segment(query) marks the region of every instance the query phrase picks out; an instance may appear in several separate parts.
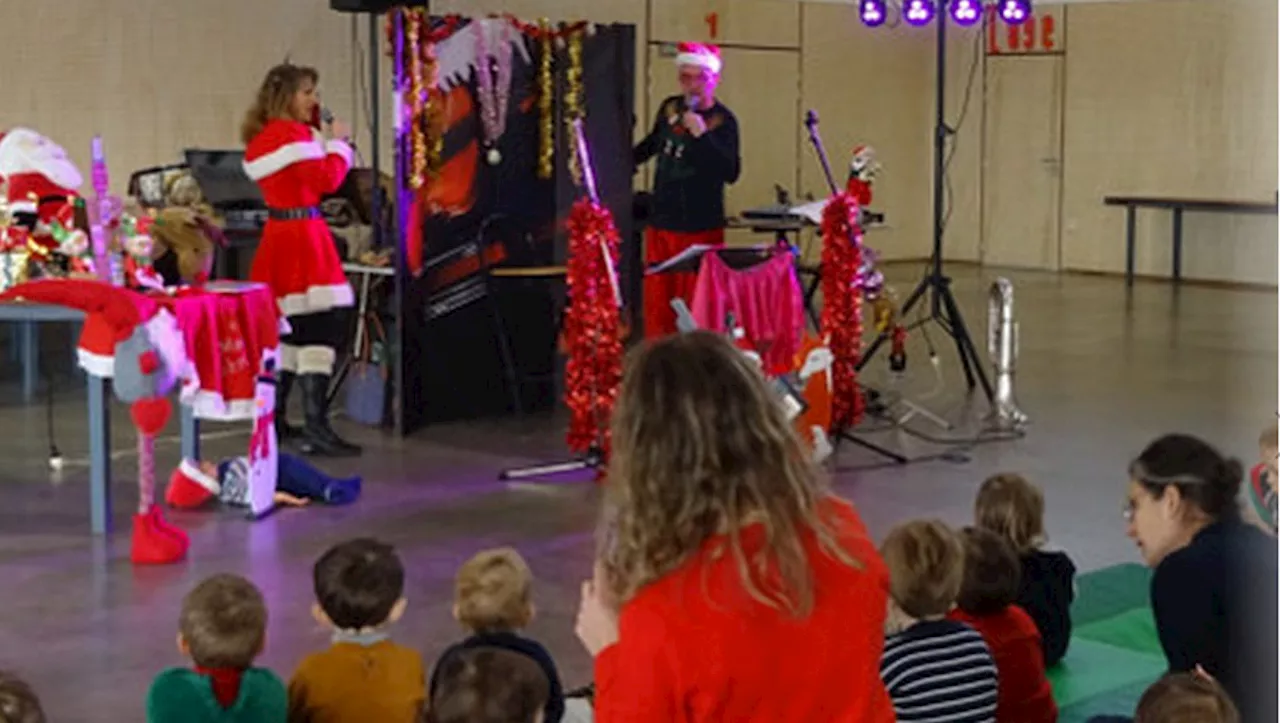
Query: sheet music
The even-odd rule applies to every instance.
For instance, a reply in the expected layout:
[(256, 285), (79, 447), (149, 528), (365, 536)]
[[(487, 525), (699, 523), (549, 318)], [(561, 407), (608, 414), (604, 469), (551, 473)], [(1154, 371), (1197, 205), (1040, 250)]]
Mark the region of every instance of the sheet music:
[(664, 261), (649, 267), (645, 270), (647, 274), (662, 273), (669, 269), (691, 260), (699, 258), (708, 251), (720, 248), (716, 245), (704, 244), (693, 244), (684, 250)]
[(807, 220), (816, 225), (820, 225), (822, 221), (822, 214), (830, 199), (822, 199), (791, 207), (790, 212), (794, 215), (799, 216)]

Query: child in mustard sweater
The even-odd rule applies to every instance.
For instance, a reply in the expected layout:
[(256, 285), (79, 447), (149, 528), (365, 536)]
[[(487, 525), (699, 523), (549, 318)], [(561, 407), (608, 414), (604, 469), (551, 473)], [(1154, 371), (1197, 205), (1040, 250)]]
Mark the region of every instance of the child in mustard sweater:
[(399, 620), (405, 610), (403, 565), (392, 547), (371, 539), (354, 539), (331, 548), (315, 563), (313, 576), (316, 599), (312, 616), (332, 632), (332, 646), (304, 659), (288, 683), (289, 723), (417, 723), (425, 702), (424, 669), (419, 652), (392, 642), (387, 628)]

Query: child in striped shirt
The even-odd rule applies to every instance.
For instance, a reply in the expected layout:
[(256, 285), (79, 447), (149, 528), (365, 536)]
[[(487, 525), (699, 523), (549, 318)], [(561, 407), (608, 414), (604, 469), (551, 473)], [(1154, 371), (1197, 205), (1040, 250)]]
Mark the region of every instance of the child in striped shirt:
[(997, 671), (989, 649), (979, 633), (964, 623), (946, 619), (947, 613), (954, 607), (964, 576), (964, 549), (960, 536), (940, 521), (911, 521), (891, 530), (880, 550), (890, 572), (890, 619), (897, 621), (886, 640), (881, 663), (881, 677), (892, 700), (899, 723), (926, 721), (953, 723), (994, 723), (998, 694)]

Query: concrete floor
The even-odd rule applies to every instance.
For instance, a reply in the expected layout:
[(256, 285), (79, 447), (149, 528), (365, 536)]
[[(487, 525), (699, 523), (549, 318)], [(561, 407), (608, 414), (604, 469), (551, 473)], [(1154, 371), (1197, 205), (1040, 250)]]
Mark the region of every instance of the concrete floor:
[[(162, 667), (182, 663), (173, 643), (179, 600), (195, 581), (218, 570), (245, 573), (263, 589), (273, 614), (264, 662), (286, 677), (303, 654), (327, 643), (309, 616), (311, 563), (327, 545), (353, 535), (377, 535), (397, 545), (407, 566), (410, 609), (396, 634), (401, 641), (420, 648), (429, 661), (459, 634), (450, 617), (453, 573), (461, 561), (482, 547), (511, 544), (524, 552), (536, 574), (539, 617), (530, 632), (550, 647), (569, 686), (587, 682), (591, 665), (571, 633), (580, 581), (588, 573), (597, 492), (591, 483), (571, 479), (552, 484), (502, 484), (495, 477), (502, 468), (560, 456), (563, 422), (545, 419), (460, 424), (429, 429), (408, 440), (389, 439), (369, 430), (350, 430), (368, 449), (364, 459), (332, 463), (334, 473), (360, 472), (367, 477), (365, 498), (351, 508), (289, 511), (252, 525), (231, 512), (173, 514), (173, 519), (191, 532), (194, 547), (188, 564), (140, 570), (127, 562), (128, 518), (134, 502), (132, 434), (120, 409), (115, 415), (117, 535), (99, 540), (88, 535), (87, 469), (76, 460), (85, 457), (83, 387), (68, 370), (61, 373), (55, 407), (57, 441), (71, 463), (57, 479), (47, 472), (44, 404), (21, 405), (12, 363), (5, 362), (7, 382), (0, 392), (0, 496), (0, 667), (14, 669), (35, 684), (54, 721), (138, 720), (149, 678)], [(1153, 436), (1173, 429), (1201, 434), (1252, 463), (1256, 434), (1277, 410), (1277, 293), (1139, 283), (1129, 294), (1118, 279), (1013, 273), (1022, 332), (1018, 395), (1034, 426), (1022, 440), (971, 446), (967, 463), (937, 459), (902, 467), (884, 466), (875, 455), (852, 446), (841, 447), (834, 470), (836, 490), (856, 501), (875, 536), (908, 517), (936, 516), (958, 524), (967, 521), (975, 488), (988, 474), (1012, 469), (1028, 475), (1046, 490), (1049, 534), (1086, 570), (1138, 558), (1124, 535), (1119, 512), (1126, 464)], [(959, 423), (949, 434), (917, 417), (909, 426), (925, 434), (972, 438), (983, 404), (965, 402), (954, 347), (931, 325), (944, 383), (938, 384), (928, 363), (923, 333), (912, 337), (910, 390), (922, 404)], [(957, 267), (956, 293), (985, 349), (987, 273)], [(896, 431), (880, 431), (867, 437), (919, 457), (953, 449)], [(206, 455), (232, 454), (244, 447), (244, 431), (207, 428)], [(176, 439), (158, 444), (162, 469), (178, 461)], [(874, 385), (886, 383), (882, 356), (863, 378)], [(916, 279), (913, 267), (895, 270), (904, 296)], [(49, 330), (45, 345), (68, 343)]]

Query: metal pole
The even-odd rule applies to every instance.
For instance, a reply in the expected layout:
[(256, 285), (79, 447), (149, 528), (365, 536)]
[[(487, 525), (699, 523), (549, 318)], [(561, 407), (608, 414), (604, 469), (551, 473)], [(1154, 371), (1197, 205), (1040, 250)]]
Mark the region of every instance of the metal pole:
[(373, 238), (371, 246), (379, 251), (383, 245), (383, 238), (380, 153), (380, 60), (379, 14), (371, 11), (368, 16), (369, 66), (369, 78), (371, 111), (370, 130), (370, 154), (373, 177), (372, 197), (370, 206)]
[[(933, 266), (932, 273), (935, 279), (941, 279), (943, 262), (942, 258), (945, 191), (944, 177), (946, 140), (950, 131), (945, 122), (946, 48), (946, 32), (947, 20), (945, 12), (940, 8), (936, 20), (936, 89), (933, 191), (934, 209)], [(940, 311), (940, 297), (935, 286), (931, 294), (931, 310), (934, 318), (938, 318)]]

